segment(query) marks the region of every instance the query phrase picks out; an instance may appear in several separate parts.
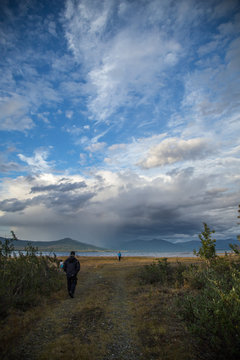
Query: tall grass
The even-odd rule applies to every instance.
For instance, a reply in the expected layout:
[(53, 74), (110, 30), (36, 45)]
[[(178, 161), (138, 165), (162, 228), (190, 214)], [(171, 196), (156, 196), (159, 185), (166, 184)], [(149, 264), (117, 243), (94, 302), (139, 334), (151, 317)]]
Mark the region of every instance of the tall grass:
[(14, 249), (11, 240), (6, 239), (4, 243), (0, 243), (0, 318), (6, 317), (12, 309), (20, 309), (24, 311), (31, 307), (40, 303), (43, 297), (49, 296), (54, 292), (60, 290), (63, 286), (64, 278), (63, 274), (59, 271), (59, 265), (56, 257), (42, 256), (37, 256), (37, 249), (30, 245), (26, 247), (24, 252), (13, 253)]
[(215, 257), (210, 261), (203, 261), (199, 264), (185, 265), (178, 264), (174, 265), (169, 263), (165, 259), (144, 267), (140, 274), (141, 282), (156, 284), (171, 288), (180, 288), (179, 296), (177, 297), (175, 306), (179, 317), (184, 321), (189, 332), (195, 338), (197, 346), (197, 351), (199, 358), (208, 359), (226, 359), (235, 360), (239, 359), (240, 349), (240, 256), (226, 256), (222, 258), (213, 256)]

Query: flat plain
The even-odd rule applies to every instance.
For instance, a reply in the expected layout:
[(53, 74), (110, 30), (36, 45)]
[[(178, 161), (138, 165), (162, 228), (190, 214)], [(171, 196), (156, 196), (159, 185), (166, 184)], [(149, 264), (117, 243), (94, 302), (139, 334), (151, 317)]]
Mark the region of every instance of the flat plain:
[[(2, 359), (49, 360), (73, 359), (84, 360), (171, 360), (178, 359), (185, 360), (198, 358), (194, 354), (194, 342), (187, 333), (177, 315), (177, 311), (174, 299), (180, 296), (182, 290), (165, 287), (160, 285), (145, 284), (141, 283), (139, 276), (142, 267), (157, 260), (152, 258), (124, 258), (119, 262), (116, 257), (78, 257), (81, 264), (81, 270), (78, 277), (78, 282), (74, 299), (69, 298), (66, 289), (62, 289), (58, 294), (54, 294), (49, 300), (28, 311), (23, 315), (13, 314), (2, 326), (2, 339), (7, 343)], [(174, 263), (179, 262), (188, 263), (198, 261), (192, 258), (169, 258), (168, 261)]]

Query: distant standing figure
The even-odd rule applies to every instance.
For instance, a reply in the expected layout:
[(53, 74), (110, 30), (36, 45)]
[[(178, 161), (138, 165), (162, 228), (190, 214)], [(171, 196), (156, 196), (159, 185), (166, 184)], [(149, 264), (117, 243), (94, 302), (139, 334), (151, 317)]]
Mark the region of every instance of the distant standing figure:
[(122, 257), (120, 250), (118, 253), (118, 259), (120, 262), (121, 259), (121, 255)]
[(60, 269), (63, 269), (63, 264), (64, 266), (63, 260), (60, 260), (60, 264), (59, 265)]
[(80, 270), (80, 264), (78, 260), (76, 259), (75, 255), (75, 251), (71, 251), (70, 255), (65, 261), (63, 265), (63, 269), (66, 273), (67, 279), (67, 284), (68, 292), (71, 298), (75, 297), (74, 296), (75, 289), (77, 282), (77, 275)]

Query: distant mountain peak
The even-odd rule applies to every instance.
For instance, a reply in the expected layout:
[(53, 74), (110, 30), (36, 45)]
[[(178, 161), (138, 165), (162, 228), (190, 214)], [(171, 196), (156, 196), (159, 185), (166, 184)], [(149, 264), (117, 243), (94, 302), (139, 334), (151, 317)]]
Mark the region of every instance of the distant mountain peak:
[(15, 250), (24, 250), (25, 247), (30, 243), (35, 247), (37, 247), (39, 251), (59, 252), (63, 251), (64, 252), (69, 252), (73, 250), (76, 251), (102, 251), (106, 249), (100, 247), (75, 240), (72, 239), (68, 237), (62, 239), (54, 241), (45, 241), (23, 240), (18, 240), (13, 241), (14, 246)]
[[(194, 249), (198, 250), (201, 245), (200, 240), (195, 240), (183, 242), (173, 243), (169, 241), (161, 239), (143, 240), (136, 239), (136, 240), (129, 241), (121, 244), (122, 251), (123, 250), (148, 251), (150, 252), (154, 251), (161, 252), (183, 252), (187, 251), (190, 252), (194, 250)], [(216, 240), (216, 250), (230, 250), (229, 243), (239, 243), (239, 241), (234, 239), (227, 239), (223, 240)]]

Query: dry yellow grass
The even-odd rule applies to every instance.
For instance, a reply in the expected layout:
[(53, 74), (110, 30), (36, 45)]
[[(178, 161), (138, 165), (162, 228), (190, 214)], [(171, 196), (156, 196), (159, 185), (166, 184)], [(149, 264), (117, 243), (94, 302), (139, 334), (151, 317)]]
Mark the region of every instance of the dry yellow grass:
[[(17, 321), (14, 334), (10, 336), (10, 329), (12, 322), (11, 317), (2, 326), (8, 346), (2, 359), (34, 359), (38, 360), (64, 359), (71, 354), (71, 359), (86, 360), (106, 360), (110, 359), (121, 360), (154, 360), (194, 359), (191, 347), (181, 324), (177, 318), (172, 299), (174, 298), (174, 290), (153, 286), (140, 284), (138, 274), (142, 266), (151, 263), (158, 259), (138, 257), (124, 257), (119, 263), (116, 257), (78, 257), (81, 264), (81, 269), (74, 299), (69, 299), (66, 289), (48, 303), (22, 315), (22, 321)], [(180, 260), (188, 263), (199, 261), (195, 258), (185, 258)], [(169, 262), (176, 262), (179, 258), (169, 258)], [(25, 330), (21, 332), (21, 323)]]

